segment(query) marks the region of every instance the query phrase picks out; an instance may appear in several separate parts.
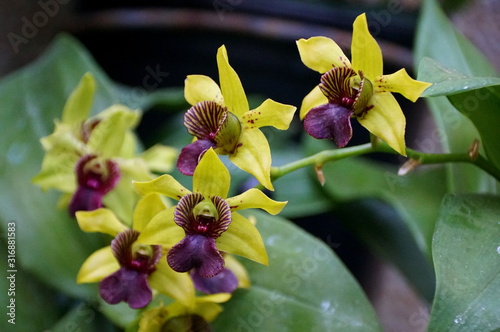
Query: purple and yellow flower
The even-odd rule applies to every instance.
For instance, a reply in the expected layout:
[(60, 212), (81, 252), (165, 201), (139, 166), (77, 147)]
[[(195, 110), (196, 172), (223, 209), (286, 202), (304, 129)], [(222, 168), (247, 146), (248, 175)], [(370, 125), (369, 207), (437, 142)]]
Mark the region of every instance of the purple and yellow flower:
[(102, 208), (92, 211), (80, 211), (75, 214), (81, 230), (88, 232), (99, 232), (108, 234), (114, 237), (110, 245), (95, 252), (84, 262), (77, 276), (77, 283), (88, 283), (99, 282), (99, 292), (104, 301), (110, 304), (125, 302), (132, 308), (142, 308), (150, 303), (156, 291), (181, 302), (186, 305), (191, 305), (194, 289), (190, 278), (187, 274), (177, 273), (171, 269), (162, 257), (164, 249), (159, 245), (142, 244), (138, 239), (142, 231), (155, 214), (164, 210), (165, 206), (158, 195), (152, 194), (144, 197), (139, 201), (134, 211), (133, 222), (133, 228), (129, 228), (118, 220), (115, 214), (108, 209)]
[(186, 175), (192, 175), (202, 156), (209, 148), (213, 148), (219, 155), (228, 155), (230, 160), (238, 167), (254, 176), (262, 185), (272, 191), (273, 187), (270, 179), (271, 157), (269, 145), (264, 135), (258, 128), (269, 126), (284, 130), (288, 128), (296, 109), (294, 106), (281, 104), (269, 99), (265, 101), (257, 108), (250, 110), (246, 95), (238, 75), (229, 64), (225, 47), (221, 46), (217, 53), (217, 61), (219, 73), (220, 87), (209, 77), (202, 75), (189, 75), (185, 82), (185, 98), (193, 106), (185, 113), (184, 124), (190, 134), (194, 136), (196, 140), (182, 149), (178, 159), (177, 166), (180, 172)]
[(396, 151), (406, 156), (404, 135), (406, 122), (405, 117), (397, 101), (391, 93), (396, 92), (414, 102), (430, 84), (414, 80), (402, 69), (390, 75), (383, 75), (383, 60), (381, 50), (379, 46), (368, 30), (366, 14), (357, 17), (353, 25), (353, 33), (351, 49), (352, 57), (352, 64), (337, 44), (327, 37), (315, 37), (297, 40), (297, 44), (302, 61), (308, 67), (322, 74), (321, 83), (308, 94), (303, 100), (300, 112), (300, 118), (304, 120), (304, 127), (308, 134), (318, 139), (332, 139), (338, 147), (344, 147), (352, 137), (351, 117), (356, 117), (359, 123), (374, 135), (383, 140)]
[[(251, 208), (261, 208), (272, 214), (278, 214), (287, 202), (277, 202), (269, 198), (259, 190), (253, 188), (235, 197), (227, 198), (230, 184), (230, 174), (211, 147), (204, 154), (194, 172), (193, 179), (193, 193), (180, 184), (171, 175), (165, 175), (148, 182), (135, 182), (135, 188), (140, 195), (155, 193), (164, 195), (180, 201), (176, 206), (158, 213), (144, 230), (139, 238), (140, 243), (153, 244), (159, 244), (168, 249), (167, 259), (168, 263), (175, 271), (182, 272), (190, 271), (194, 276), (193, 280), (201, 287), (198, 277), (211, 278), (224, 271), (225, 265), (223, 253), (239, 255), (263, 264), (268, 264), (268, 257), (261, 236), (253, 223), (235, 211)], [(226, 276), (234, 281), (229, 272)]]
[(113, 105), (94, 116), (89, 117), (95, 90), (95, 81), (91, 74), (86, 74), (67, 100), (62, 113), (62, 120), (55, 120), (55, 129), (53, 133), (41, 139), (42, 146), (46, 152), (40, 173), (33, 178), (33, 182), (45, 190), (53, 188), (64, 193), (61, 205), (67, 206), (71, 214), (81, 210), (92, 210), (104, 206), (111, 208), (123, 220), (130, 222), (127, 218), (132, 215), (132, 210), (138, 198), (132, 188), (132, 180), (146, 181), (153, 178), (152, 171), (170, 171), (177, 154), (175, 150), (158, 144), (137, 156), (137, 140), (133, 131), (141, 116), (139, 110), (132, 110), (122, 105)]

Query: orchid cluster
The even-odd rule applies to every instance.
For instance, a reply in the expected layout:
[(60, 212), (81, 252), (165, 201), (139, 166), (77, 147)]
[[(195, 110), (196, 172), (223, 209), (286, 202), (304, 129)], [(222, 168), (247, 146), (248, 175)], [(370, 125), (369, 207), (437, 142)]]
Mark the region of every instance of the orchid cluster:
[[(268, 99), (252, 110), (236, 70), (230, 66), (226, 49), (222, 45), (217, 52), (219, 84), (209, 77), (201, 75), (189, 75), (185, 82), (185, 98), (191, 106), (184, 115), (184, 125), (194, 140), (180, 151), (163, 145), (156, 145), (141, 153), (134, 131), (141, 117), (140, 111), (121, 105), (114, 105), (89, 118), (96, 82), (89, 73), (84, 76), (65, 104), (61, 120), (56, 120), (54, 133), (40, 140), (46, 153), (41, 171), (32, 181), (44, 189), (55, 188), (63, 193), (60, 203), (77, 221), (81, 231), (103, 233), (112, 236), (110, 244), (92, 254), (83, 264), (76, 278), (78, 283), (99, 283), (99, 295), (108, 304), (126, 302), (132, 309), (142, 309), (138, 324), (140, 331), (164, 331), (172, 324), (191, 324), (202, 326), (213, 320), (222, 309), (219, 303), (228, 301), (236, 288), (250, 288), (251, 279), (237, 256), (265, 265), (269, 264), (267, 252), (253, 218), (247, 218), (237, 212), (246, 209), (260, 208), (271, 214), (278, 214), (287, 203), (273, 200), (256, 187), (230, 197), (231, 176), (220, 156), (225, 154), (231, 163), (254, 177), (264, 189), (274, 190), (271, 151), (265, 136), (259, 128), (269, 126), (282, 130), (288, 129), (297, 108)], [(325, 37), (314, 37), (297, 41), (298, 50), (305, 65), (321, 74), (320, 83), (304, 98), (300, 111), (306, 133), (318, 139), (332, 139), (339, 149), (347, 145), (352, 135), (351, 118), (356, 118), (369, 132), (383, 141), (399, 154), (406, 155), (404, 138), (405, 117), (392, 93), (397, 92), (414, 102), (430, 84), (411, 79), (404, 69), (390, 75), (383, 75), (381, 50), (368, 30), (364, 13), (354, 23), (351, 63), (335, 42)], [(169, 173), (175, 164), (181, 174), (192, 177), (192, 190), (183, 186)]]

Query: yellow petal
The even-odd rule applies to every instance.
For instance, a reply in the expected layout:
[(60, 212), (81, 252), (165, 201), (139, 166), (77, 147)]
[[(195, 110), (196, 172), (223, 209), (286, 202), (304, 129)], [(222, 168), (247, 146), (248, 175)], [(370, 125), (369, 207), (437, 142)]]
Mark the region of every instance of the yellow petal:
[(232, 212), (232, 221), (229, 227), (216, 241), (218, 249), (224, 252), (241, 256), (262, 264), (268, 265), (268, 257), (260, 234), (256, 227), (247, 219), (235, 212)]
[(215, 293), (217, 294), (212, 294), (198, 297), (196, 300), (199, 303), (210, 303), (208, 302), (217, 303), (223, 303), (227, 301), (231, 298), (231, 294), (229, 293)]
[(143, 196), (151, 193), (155, 193), (167, 196), (178, 200), (182, 197), (186, 195), (192, 193), (183, 186), (176, 180), (170, 175), (166, 174), (147, 182), (138, 182), (134, 181), (133, 184), (136, 191), (139, 195)]
[(231, 255), (225, 255), (224, 259), (225, 261), (225, 267), (229, 269), (230, 271), (234, 273), (238, 280), (238, 287), (247, 289), (249, 288), (251, 284), (249, 276), (247, 271), (243, 265), (235, 258)]
[(233, 211), (238, 210), (253, 208), (261, 208), (269, 213), (274, 215), (279, 213), (283, 209), (287, 202), (278, 202), (271, 199), (258, 189), (252, 188), (237, 196), (230, 198), (226, 199), (226, 201), (229, 205)]
[(136, 242), (143, 244), (157, 245), (161, 245), (168, 249), (183, 239), (185, 235), (183, 229), (173, 222), (175, 206), (166, 210), (161, 211), (153, 217), (140, 234)]
[(301, 39), (296, 42), (302, 62), (308, 67), (322, 74), (325, 73), (334, 67), (346, 66), (350, 68), (350, 62), (342, 50), (334, 41), (329, 38), (321, 36), (316, 37), (312, 37), (308, 39)]
[(99, 114), (100, 121), (91, 132), (88, 142), (88, 146), (94, 151), (99, 151), (103, 157), (121, 157), (120, 153), (127, 150), (123, 145), (133, 143), (130, 139), (126, 139), (129, 130), (133, 129), (137, 125), (140, 120), (141, 115), (138, 110), (132, 110), (125, 106), (121, 105), (113, 105)]
[(59, 151), (59, 148), (47, 153), (46, 154), (43, 160), (41, 172), (35, 176), (32, 180), (33, 183), (39, 186), (44, 190), (51, 188), (53, 188), (66, 193), (73, 193), (76, 189), (76, 185), (75, 166), (78, 159), (78, 155), (67, 151)]
[(272, 126), (278, 129), (283, 130), (288, 129), (289, 125), (293, 118), (296, 107), (275, 102), (270, 99), (266, 99), (260, 106), (255, 109), (245, 113), (243, 116), (242, 121), (244, 129), (248, 129), (259, 128), (265, 126)]
[(103, 205), (113, 212), (119, 220), (123, 223), (128, 226), (132, 226), (132, 222), (133, 210), (135, 205), (138, 198), (138, 195), (134, 192), (132, 184), (132, 177), (128, 174), (122, 173), (122, 176), (115, 188), (108, 193), (103, 197)]
[(202, 194), (206, 198), (214, 196), (218, 196), (222, 198), (226, 198), (230, 187), (230, 176), (229, 172), (225, 166), (220, 160), (218, 156), (212, 148), (211, 148), (205, 152), (194, 172), (193, 177), (193, 192)]
[(159, 144), (157, 144), (144, 151), (141, 155), (141, 159), (145, 161), (148, 168), (152, 171), (165, 173), (170, 172), (173, 168), (178, 155), (177, 149)]
[(383, 140), (396, 151), (402, 155), (406, 156), (404, 135), (406, 122), (405, 117), (396, 99), (389, 93), (382, 94), (375, 94), (369, 102), (375, 106), (372, 109), (368, 110), (364, 117), (358, 117), (358, 122), (373, 134)]
[(88, 116), (92, 107), (94, 92), (95, 94), (95, 81), (93, 77), (90, 73), (86, 73), (82, 78), (77, 86), (73, 91), (66, 102), (62, 114), (62, 122), (71, 125), (78, 125), (84, 121)]
[(224, 100), (220, 89), (216, 82), (208, 76), (200, 75), (190, 75), (186, 77), (184, 91), (185, 98), (189, 104), (194, 105), (198, 103), (206, 100), (213, 101), (221, 105), (224, 105)]
[(365, 14), (363, 13), (357, 17), (353, 25), (353, 33), (351, 49), (352, 55), (352, 67), (356, 72), (361, 71), (368, 78), (372, 80), (383, 73), (383, 61), (381, 49), (375, 39), (370, 34)]
[(125, 225), (120, 222), (112, 211), (105, 208), (101, 208), (96, 210), (90, 211), (78, 211), (75, 215), (79, 226), (83, 231), (88, 232), (98, 232), (108, 234), (114, 237), (119, 233), (123, 231), (128, 229)]
[(410, 77), (407, 73), (405, 69), (401, 69), (393, 74), (387, 75), (382, 75), (378, 77), (375, 82), (375, 91), (380, 93), (387, 92), (400, 93), (406, 98), (414, 102), (418, 99), (425, 89), (426, 89), (433, 84), (425, 82), (415, 80)]
[(227, 52), (225, 46), (221, 46), (218, 50), (217, 55), (217, 60), (219, 75), (220, 85), (225, 105), (228, 109), (228, 111), (234, 114), (239, 118), (241, 118), (245, 112), (249, 111), (249, 105), (241, 82), (237, 74), (229, 64)]
[(152, 273), (148, 279), (149, 283), (152, 288), (165, 295), (181, 303), (185, 306), (190, 307), (194, 307), (195, 292), (193, 282), (187, 273), (179, 273), (171, 269), (167, 263), (165, 257), (162, 257), (156, 266), (156, 270)]
[(152, 193), (141, 198), (137, 203), (133, 213), (133, 229), (142, 232), (146, 225), (151, 221), (154, 216), (165, 209), (165, 205), (158, 194)]
[(312, 108), (328, 103), (328, 100), (321, 91), (319, 87), (320, 86), (316, 86), (309, 94), (304, 97), (300, 110), (300, 119), (303, 120), (306, 115)]
[(243, 170), (251, 174), (265, 187), (270, 190), (274, 190), (270, 177), (271, 162), (271, 152), (266, 138), (262, 132), (258, 129), (242, 131), (237, 149), (229, 158), (234, 164)]
[(108, 246), (103, 248), (96, 251), (88, 257), (81, 267), (78, 273), (77, 278), (77, 283), (92, 283), (101, 281), (104, 278), (117, 271), (120, 267), (111, 250), (110, 246)]

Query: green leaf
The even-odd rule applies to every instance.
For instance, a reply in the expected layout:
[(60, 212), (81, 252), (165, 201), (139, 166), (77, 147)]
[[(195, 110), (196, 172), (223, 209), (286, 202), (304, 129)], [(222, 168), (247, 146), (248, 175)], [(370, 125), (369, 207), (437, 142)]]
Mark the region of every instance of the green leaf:
[[(33, 176), (39, 172), (43, 155), (39, 139), (53, 131), (54, 127), (53, 119), (61, 117), (65, 102), (86, 72), (90, 72), (96, 80), (96, 91), (91, 113), (95, 113), (121, 101), (125, 91), (123, 87), (116, 87), (102, 71), (83, 47), (76, 40), (64, 35), (59, 37), (43, 56), (33, 64), (3, 79), (0, 83), (0, 136), (0, 219), (4, 232), (8, 222), (15, 222), (17, 226), (17, 237), (19, 245), (17, 255), (19, 265), (37, 277), (61, 291), (72, 296), (87, 297), (95, 293), (95, 288), (75, 284), (76, 273), (83, 262), (94, 250), (103, 246), (103, 238), (95, 234), (87, 234), (80, 231), (75, 221), (69, 217), (67, 211), (56, 209), (59, 194), (54, 191), (44, 192), (30, 182)], [(148, 94), (133, 99), (134, 107), (150, 103)]]
[[(457, 71), (469, 77), (488, 77), (495, 73), (495, 69), (479, 51), (459, 32), (452, 25), (435, 0), (425, 0), (422, 8), (417, 31), (414, 60), (417, 67), (424, 57), (428, 57), (445, 64), (453, 71)], [(446, 152), (462, 152), (467, 151), (470, 145), (479, 135), (472, 122), (463, 115), (455, 110), (450, 102), (444, 97), (435, 97), (427, 99), (439, 132), (428, 138), (433, 149), (423, 152), (441, 152), (442, 146)], [(478, 192), (492, 189), (495, 185), (494, 179), (477, 168), (462, 164), (448, 165), (449, 174), (448, 179), (448, 188), (453, 192)], [(427, 77), (419, 75), (417, 79), (425, 81)], [(430, 93), (436, 88), (430, 88)]]
[(424, 58), (419, 69), (419, 76), (434, 84), (424, 93), (429, 96), (435, 96), (446, 95), (455, 108), (472, 121), (481, 136), (481, 142), (483, 146), (487, 157), (495, 166), (500, 167), (500, 147), (498, 144), (497, 124), (500, 124), (500, 78), (492, 77), (469, 77), (459, 72), (445, 67), (439, 63), (429, 58)]
[(433, 83), (433, 85), (426, 89), (422, 95), (424, 97), (445, 96), (455, 94), (486, 87), (500, 85), (500, 78), (496, 77), (474, 77), (468, 76), (456, 70), (447, 67), (432, 58), (424, 57), (420, 63), (418, 71), (418, 77), (428, 82)]
[[(328, 163), (322, 168), (326, 181), (323, 190), (329, 198), (331, 207), (351, 230), (365, 243), (378, 254), (394, 263), (422, 295), (429, 300), (432, 298), (434, 278), (432, 268), (430, 264), (432, 236), (441, 201), (445, 193), (446, 181), (444, 167), (422, 167), (404, 176), (397, 175), (397, 169), (394, 165), (381, 163), (361, 157), (359, 158), (350, 158)], [(333, 148), (331, 142), (307, 139), (309, 154)], [(316, 181), (314, 173), (310, 170), (312, 181)], [(419, 264), (417, 269), (413, 264)]]
[(373, 309), (360, 288), (346, 268), (326, 245), (282, 218), (267, 215), (259, 211), (247, 211), (246, 215), (254, 215), (257, 219), (257, 227), (261, 233), (267, 248), (270, 261), (269, 266), (263, 266), (247, 260), (242, 260), (251, 277), (252, 287), (248, 290), (237, 290), (232, 299), (224, 305), (224, 312), (213, 322), (214, 331), (264, 331), (283, 332), (324, 331), (381, 331)]
[(500, 327), (500, 312), (499, 308), (500, 290), (500, 225), (498, 217), (500, 213), (500, 198), (495, 195), (472, 195), (447, 196), (443, 204), (433, 241), (433, 249), (437, 283), (437, 291), (430, 318), (429, 331), (498, 331)]
[(106, 332), (115, 332), (120, 331), (93, 307), (86, 303), (80, 303), (59, 320), (55, 325), (51, 327), (49, 331), (54, 332), (63, 332), (70, 331), (89, 332), (99, 331)]
[(0, 288), (3, 293), (0, 302), (3, 312), (2, 318), (0, 321), (0, 330), (13, 332), (36, 331), (44, 330), (52, 325), (58, 319), (61, 299), (53, 290), (40, 283), (30, 273), (16, 265), (14, 269), (8, 267), (7, 262), (8, 253), (7, 250), (7, 235), (4, 239), (2, 236), (0, 247), (0, 253), (3, 258), (0, 262), (0, 267), (2, 272), (0, 275)]

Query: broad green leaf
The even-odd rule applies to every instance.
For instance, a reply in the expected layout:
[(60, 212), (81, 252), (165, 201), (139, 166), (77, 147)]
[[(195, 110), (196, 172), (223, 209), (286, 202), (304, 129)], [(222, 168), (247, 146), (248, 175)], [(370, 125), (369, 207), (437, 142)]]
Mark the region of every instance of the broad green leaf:
[[(425, 0), (422, 7), (421, 14), (417, 30), (415, 50), (415, 63), (417, 67), (420, 62), (425, 56), (447, 65), (446, 66), (467, 76), (490, 77), (496, 70), (477, 49), (454, 28), (435, 0)], [(439, 131), (437, 135), (429, 138), (435, 146), (435, 150), (423, 152), (439, 152), (441, 148), (448, 152), (460, 152), (467, 151), (472, 141), (480, 136), (471, 121), (455, 110), (445, 97), (434, 97), (429, 99), (429, 105)], [(494, 180), (479, 169), (461, 164), (449, 165), (448, 188), (454, 192), (484, 191), (485, 187), (494, 189)], [(419, 75), (417, 79), (425, 81), (427, 79)], [(463, 179), (468, 179), (464, 183)]]
[(373, 309), (355, 280), (329, 247), (281, 217), (270, 216), (260, 211), (245, 211), (246, 216), (254, 215), (257, 220), (257, 226), (263, 237), (269, 256), (269, 266), (265, 266), (246, 260), (241, 260), (251, 276), (251, 288), (247, 290), (237, 290), (230, 301), (224, 304), (224, 310), (213, 323), (214, 331), (269, 331), (278, 332), (329, 331), (381, 331)]
[(426, 89), (421, 97), (447, 96), (481, 88), (500, 85), (500, 78), (496, 77), (474, 77), (468, 76), (456, 70), (447, 67), (434, 59), (425, 56), (420, 63), (418, 70), (418, 77), (424, 79), (428, 82), (433, 83), (433, 85)]
[(72, 309), (53, 326), (47, 331), (54, 332), (65, 332), (69, 331), (90, 332), (98, 331), (107, 332), (113, 332), (118, 331), (116, 327), (94, 307), (86, 303), (80, 303)]
[(435, 290), (435, 275), (429, 259), (419, 247), (405, 222), (393, 207), (388, 204), (377, 199), (362, 199), (340, 204), (331, 212), (332, 218), (332, 223), (341, 220), (345, 228), (354, 234), (371, 250), (379, 257), (395, 265), (421, 296), (430, 303), (433, 298)]
[[(384, 164), (364, 158), (349, 158), (333, 162), (330, 162), (323, 166), (322, 170), (326, 180), (323, 190), (330, 199), (330, 209), (336, 208), (335, 213), (342, 213), (342, 218), (350, 229), (372, 249), (395, 264), (415, 286), (418, 291), (428, 299), (432, 298), (434, 277), (430, 264), (432, 236), (442, 198), (445, 194), (445, 173), (443, 167), (422, 167), (405, 176), (397, 176), (397, 168), (389, 164)], [(307, 139), (310, 154), (334, 147), (331, 142)], [(316, 181), (314, 173), (309, 169), (310, 178)], [(413, 267), (418, 262), (419, 268)]]
[(435, 300), (431, 313), (428, 331), (500, 331), (500, 309), (499, 305), (500, 293), (500, 225), (498, 216), (500, 215), (500, 198), (495, 195), (469, 195), (447, 196), (443, 203), (442, 208), (433, 241), (434, 262), (436, 271), (437, 285)]
[[(0, 146), (0, 216), (1, 226), (4, 232), (8, 222), (15, 222), (17, 226), (17, 237), (19, 245), (17, 255), (18, 264), (32, 274), (61, 291), (72, 296), (87, 297), (94, 293), (96, 289), (74, 283), (77, 272), (84, 260), (95, 250), (103, 246), (103, 237), (96, 234), (87, 234), (79, 230), (75, 220), (71, 219), (66, 211), (57, 209), (57, 202), (60, 195), (54, 191), (43, 192), (31, 183), (33, 176), (39, 172), (43, 155), (39, 139), (53, 131), (54, 127), (53, 119), (61, 118), (63, 108), (68, 97), (85, 73), (90, 72), (96, 80), (96, 91), (91, 113), (95, 114), (113, 104), (121, 102), (125, 89), (121, 87), (116, 87), (95, 63), (89, 54), (72, 37), (60, 36), (42, 57), (31, 65), (3, 79), (0, 83), (0, 138), (2, 142)], [(147, 95), (133, 99), (135, 104), (129, 107), (136, 107), (150, 102)]]
[[(48, 328), (58, 320), (60, 309), (61, 297), (52, 289), (41, 283), (37, 280), (30, 273), (16, 265), (13, 269), (7, 265), (7, 261), (8, 253), (7, 248), (8, 244), (7, 235), (5, 232), (0, 240), (0, 254), (3, 259), (0, 260), (1, 275), (0, 282), (0, 288), (3, 293), (1, 297), (0, 303), (3, 313), (0, 322), (0, 331), (18, 332), (31, 331), (42, 331)], [(17, 241), (16, 245), (17, 249), (21, 244)]]
[(419, 77), (423, 77), (426, 81), (434, 83), (425, 93), (429, 96), (434, 96), (447, 95), (449, 99), (455, 108), (472, 121), (476, 128), (479, 132), (486, 155), (491, 162), (498, 167), (500, 167), (500, 147), (498, 144), (498, 135), (496, 131), (497, 125), (500, 124), (500, 78), (494, 77), (469, 77), (459, 72), (445, 67), (439, 63), (429, 58), (424, 58), (419, 69)]

